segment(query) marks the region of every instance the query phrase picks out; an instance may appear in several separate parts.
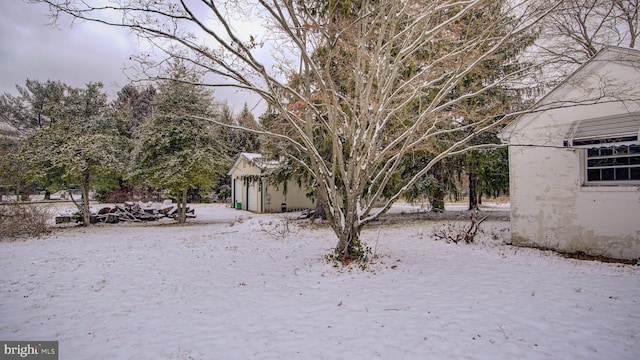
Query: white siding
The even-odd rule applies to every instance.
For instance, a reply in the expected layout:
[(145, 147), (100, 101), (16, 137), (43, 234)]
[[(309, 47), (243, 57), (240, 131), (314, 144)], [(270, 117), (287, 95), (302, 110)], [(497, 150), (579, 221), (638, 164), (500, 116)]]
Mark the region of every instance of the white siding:
[[(299, 187), (295, 181), (289, 180), (287, 184), (287, 191), (285, 195), (284, 190), (284, 184), (270, 184), (265, 181), (265, 198), (267, 193), (269, 196), (269, 207), (271, 212), (280, 212), (283, 204), (284, 204), (288, 210), (310, 209), (315, 208), (314, 201), (313, 199), (309, 199), (306, 195), (306, 189)], [(269, 212), (265, 205), (265, 212)]]

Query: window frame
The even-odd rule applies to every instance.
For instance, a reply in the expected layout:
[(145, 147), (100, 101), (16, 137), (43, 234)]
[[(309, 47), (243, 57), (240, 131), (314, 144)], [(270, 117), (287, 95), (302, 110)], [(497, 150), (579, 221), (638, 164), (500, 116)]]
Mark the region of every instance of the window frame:
[[(615, 164), (600, 166), (589, 166), (589, 160), (611, 160), (629, 158), (640, 157), (640, 145), (636, 142), (631, 143), (604, 143), (599, 146), (593, 146), (585, 147), (581, 153), (581, 159), (583, 180), (582, 182), (584, 186), (636, 186), (640, 185), (640, 179), (622, 180), (589, 180), (589, 170), (595, 170), (612, 169), (614, 179), (616, 175), (616, 169), (621, 169), (625, 168), (629, 169), (634, 168), (640, 170), (640, 164), (632, 164), (630, 159), (629, 164)], [(612, 155), (606, 155), (590, 156), (589, 152), (595, 149), (599, 151), (603, 149), (612, 149)], [(626, 154), (621, 152), (616, 155), (615, 150), (625, 146), (627, 149)], [(632, 148), (635, 152), (629, 152)]]

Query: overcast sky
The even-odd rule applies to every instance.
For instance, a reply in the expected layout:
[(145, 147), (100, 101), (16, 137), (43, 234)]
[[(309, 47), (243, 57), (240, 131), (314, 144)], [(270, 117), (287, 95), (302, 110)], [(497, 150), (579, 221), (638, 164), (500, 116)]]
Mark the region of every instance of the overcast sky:
[[(134, 35), (125, 30), (94, 24), (76, 22), (72, 28), (70, 19), (64, 17), (57, 28), (48, 25), (47, 7), (41, 4), (28, 4), (20, 0), (0, 0), (0, 93), (17, 94), (15, 84), (24, 86), (26, 79), (41, 80), (58, 80), (75, 87), (82, 87), (90, 81), (101, 81), (105, 86), (105, 90), (109, 96), (114, 96), (120, 88), (129, 82), (123, 71), (125, 67), (132, 65), (127, 59), (138, 52), (138, 43)], [(216, 98), (227, 101), (237, 114), (246, 100), (251, 108), (256, 104), (256, 97), (243, 93), (218, 90), (215, 94)], [(254, 112), (255, 115), (260, 115), (260, 111)]]

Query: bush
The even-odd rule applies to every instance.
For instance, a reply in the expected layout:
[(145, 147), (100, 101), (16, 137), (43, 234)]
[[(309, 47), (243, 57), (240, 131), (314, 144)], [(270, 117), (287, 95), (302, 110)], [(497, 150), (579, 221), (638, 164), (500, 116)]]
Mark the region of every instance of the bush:
[(222, 185), (219, 189), (217, 194), (218, 196), (219, 201), (221, 201), (225, 202), (230, 199), (231, 195), (231, 187), (228, 185)]
[(471, 213), (470, 218), (470, 222), (466, 224), (456, 224), (448, 223), (434, 228), (433, 235), (437, 240), (444, 240), (447, 242), (457, 243), (462, 242), (469, 244), (473, 243), (478, 232), (481, 232), (480, 225), (487, 220), (488, 216), (480, 219), (479, 220), (477, 211)]
[(280, 220), (266, 222), (260, 221), (259, 223), (263, 231), (270, 235), (275, 239), (285, 239), (290, 236), (295, 236), (299, 231), (297, 227), (287, 215), (288, 214), (284, 214), (278, 218)]
[(325, 256), (325, 259), (329, 262), (333, 262), (336, 267), (339, 263), (343, 266), (349, 266), (356, 263), (361, 270), (365, 270), (367, 267), (372, 256), (372, 250), (370, 246), (368, 246), (358, 238), (354, 238), (349, 245), (349, 254), (345, 255), (339, 248), (335, 248), (333, 252)]
[(0, 234), (0, 238), (5, 238), (14, 239), (23, 236), (32, 237), (36, 237), (49, 232), (47, 221), (51, 216), (51, 212), (46, 208), (40, 205), (24, 204), (8, 204), (0, 207)]

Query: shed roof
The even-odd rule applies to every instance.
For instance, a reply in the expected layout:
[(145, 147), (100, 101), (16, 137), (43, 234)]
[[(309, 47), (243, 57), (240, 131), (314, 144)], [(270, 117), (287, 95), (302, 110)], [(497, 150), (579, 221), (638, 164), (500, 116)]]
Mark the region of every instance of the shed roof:
[(240, 154), (234, 164), (229, 170), (228, 175), (231, 175), (235, 168), (239, 165), (240, 161), (244, 158), (251, 164), (259, 169), (263, 172), (278, 169), (283, 164), (279, 161), (275, 160), (270, 160), (266, 158), (261, 154), (255, 153), (240, 153)]

